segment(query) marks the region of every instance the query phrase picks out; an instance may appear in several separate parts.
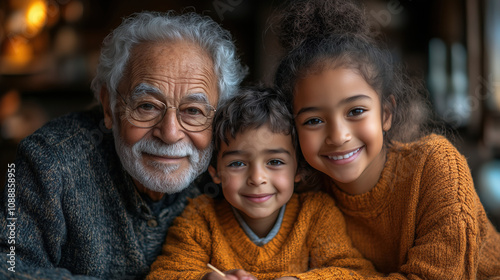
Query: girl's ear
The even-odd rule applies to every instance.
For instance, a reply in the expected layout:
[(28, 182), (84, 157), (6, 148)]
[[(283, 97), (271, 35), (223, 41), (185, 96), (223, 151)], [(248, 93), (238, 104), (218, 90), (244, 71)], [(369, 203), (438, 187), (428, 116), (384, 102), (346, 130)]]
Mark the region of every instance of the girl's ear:
[(383, 130), (384, 132), (389, 131), (392, 125), (392, 115), (393, 109), (392, 111), (390, 107), (392, 107), (392, 109), (396, 108), (396, 102), (394, 96), (391, 95), (389, 98), (392, 106), (387, 105), (383, 106), (382, 125)]
[(101, 89), (99, 96), (100, 101), (102, 105), (104, 114), (104, 122), (107, 129), (112, 129), (113, 123), (113, 117), (111, 108), (109, 92), (105, 86), (102, 86)]
[(217, 171), (211, 164), (208, 168), (208, 170), (211, 176), (214, 183), (217, 184), (221, 184), (221, 180), (218, 174), (217, 175)]

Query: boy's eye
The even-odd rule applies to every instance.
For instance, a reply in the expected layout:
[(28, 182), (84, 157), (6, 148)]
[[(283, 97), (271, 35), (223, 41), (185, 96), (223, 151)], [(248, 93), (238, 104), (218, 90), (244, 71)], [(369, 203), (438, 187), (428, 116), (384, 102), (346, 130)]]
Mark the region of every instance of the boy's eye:
[(316, 125), (324, 122), (321, 119), (317, 118), (309, 118), (311, 119), (307, 119), (304, 123), (304, 125)]
[(267, 163), (270, 165), (283, 165), (284, 163), (284, 162), (280, 160), (274, 159), (275, 160), (271, 160)]
[(239, 161), (234, 161), (230, 163), (229, 162), (228, 167), (241, 167), (246, 165), (243, 162)]
[(356, 108), (354, 109), (350, 111), (349, 110), (348, 116), (357, 116), (362, 114), (367, 110), (360, 108)]

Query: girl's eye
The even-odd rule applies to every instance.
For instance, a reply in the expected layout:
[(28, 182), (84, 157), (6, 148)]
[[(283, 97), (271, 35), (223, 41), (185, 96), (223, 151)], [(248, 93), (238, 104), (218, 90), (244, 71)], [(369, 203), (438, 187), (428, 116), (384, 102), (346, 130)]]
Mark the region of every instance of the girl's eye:
[(323, 123), (323, 121), (318, 118), (313, 118), (306, 120), (304, 123), (304, 125), (317, 125)]
[(271, 160), (267, 163), (270, 165), (276, 165), (274, 166), (279, 165), (283, 165), (284, 163), (284, 162), (280, 160), (274, 159), (275, 160)]
[(349, 110), (348, 116), (357, 116), (362, 114), (367, 110), (360, 108), (356, 108), (354, 109), (350, 111)]
[(243, 162), (239, 161), (235, 161), (230, 163), (229, 162), (228, 167), (241, 167), (246, 165)]

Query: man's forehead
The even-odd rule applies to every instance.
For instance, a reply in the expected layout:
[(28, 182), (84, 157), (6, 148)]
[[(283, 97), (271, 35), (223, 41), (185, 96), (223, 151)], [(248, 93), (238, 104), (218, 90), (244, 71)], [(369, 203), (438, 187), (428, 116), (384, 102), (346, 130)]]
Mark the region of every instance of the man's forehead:
[(188, 71), (198, 68), (200, 65), (213, 70), (213, 62), (211, 56), (202, 47), (195, 43), (182, 40), (176, 41), (143, 42), (133, 47), (130, 58), (131, 63), (139, 63), (148, 64), (151, 66), (155, 65), (164, 66), (175, 68), (181, 66), (183, 70)]
[(204, 94), (206, 99), (210, 99), (213, 103), (218, 101), (218, 93), (217, 78), (214, 72), (213, 64), (211, 58), (198, 46), (192, 43), (183, 41), (177, 42), (150, 42), (142, 43), (135, 47), (130, 60), (128, 78), (128, 89), (138, 94), (146, 92), (154, 93), (173, 94), (177, 95), (177, 100), (181, 95), (190, 94)]

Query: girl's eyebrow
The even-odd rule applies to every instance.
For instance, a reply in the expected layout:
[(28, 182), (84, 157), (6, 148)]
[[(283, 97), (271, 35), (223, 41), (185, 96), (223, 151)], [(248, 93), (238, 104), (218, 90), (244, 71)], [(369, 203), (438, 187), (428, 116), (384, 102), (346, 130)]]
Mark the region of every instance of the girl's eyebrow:
[(303, 113), (314, 111), (318, 111), (320, 109), (317, 107), (304, 107), (303, 109), (302, 107), (294, 117), (296, 117)]
[(357, 95), (353, 96), (352, 96), (342, 100), (340, 103), (340, 104), (344, 104), (349, 103), (360, 100), (361, 99), (373, 99), (370, 96), (362, 94)]
[[(361, 99), (367, 99), (371, 100), (372, 99), (370, 96), (362, 94), (360, 94), (358, 95), (352, 96), (344, 99), (339, 102), (339, 105), (343, 105), (349, 103), (351, 103), (357, 101)], [(311, 106), (312, 107), (307, 107), (301, 108), (295, 116), (296, 117), (303, 113), (310, 112), (318, 111), (322, 108), (321, 107), (317, 107)]]

